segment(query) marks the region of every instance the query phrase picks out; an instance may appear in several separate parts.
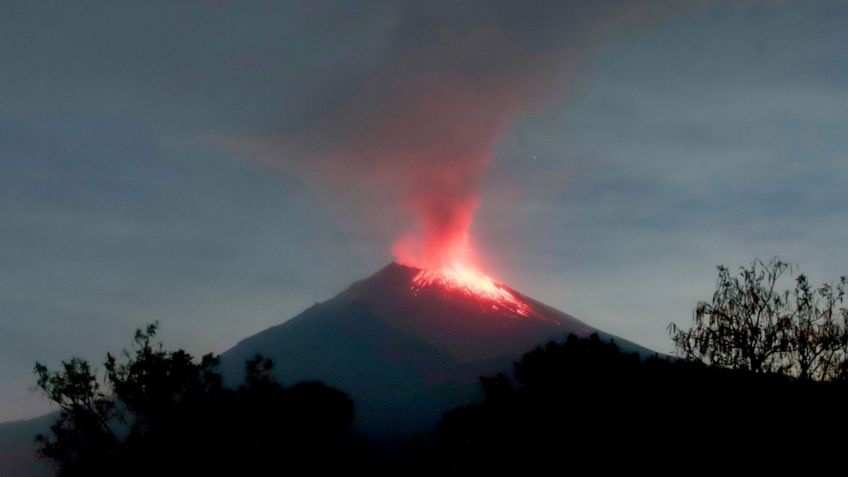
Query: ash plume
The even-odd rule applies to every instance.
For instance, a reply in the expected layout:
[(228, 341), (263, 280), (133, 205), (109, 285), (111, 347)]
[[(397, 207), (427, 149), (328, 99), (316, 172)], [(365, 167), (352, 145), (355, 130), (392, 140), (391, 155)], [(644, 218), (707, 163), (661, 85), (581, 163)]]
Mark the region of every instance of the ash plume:
[(349, 214), (356, 203), (357, 214), (395, 229), (394, 255), (399, 262), (425, 268), (438, 268), (458, 263), (473, 266), (477, 264), (470, 232), (484, 176), (495, 148), (509, 126), (523, 117), (565, 99), (574, 67), (597, 47), (610, 32), (667, 16), (693, 6), (712, 2), (631, 1), (537, 2), (534, 9), (512, 2), (457, 2), (450, 10), (412, 1), (397, 8), (389, 41), (401, 49), (365, 82), (357, 94), (305, 128), (250, 141), (250, 145), (268, 166), (299, 177), (322, 196), (343, 204), (341, 215)]

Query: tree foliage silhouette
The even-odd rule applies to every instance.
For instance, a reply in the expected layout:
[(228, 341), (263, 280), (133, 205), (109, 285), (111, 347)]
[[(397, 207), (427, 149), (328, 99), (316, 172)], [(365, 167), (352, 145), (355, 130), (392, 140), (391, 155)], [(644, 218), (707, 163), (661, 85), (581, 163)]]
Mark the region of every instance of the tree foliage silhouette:
[(512, 379), (503, 374), (480, 381), (487, 396), (483, 402), (446, 413), (439, 427), (437, 449), (419, 459), (422, 466), (430, 465), (433, 472), (461, 472), (471, 474), (523, 474), (556, 472), (577, 475), (593, 475), (602, 473), (708, 475), (743, 473), (754, 475), (818, 475), (839, 464), (844, 437), (834, 436), (832, 431), (848, 426), (848, 417), (840, 410), (847, 396), (845, 382), (825, 383), (793, 379), (780, 374), (756, 373), (705, 366), (700, 363), (655, 356), (646, 358), (622, 352), (617, 346), (596, 336), (581, 339), (571, 334), (564, 343), (551, 343), (527, 354), (515, 364)]
[(845, 290), (848, 282), (844, 276), (834, 284), (827, 284), (814, 288), (804, 274), (795, 276), (793, 288), (779, 291), (781, 280), (791, 269), (789, 265), (775, 258), (768, 262), (756, 260), (748, 267), (741, 267), (738, 276), (732, 275), (727, 267), (718, 267), (717, 287), (710, 302), (700, 302), (695, 309), (692, 327), (684, 331), (672, 322), (669, 327), (677, 356), (724, 368), (740, 369), (758, 373), (780, 373), (804, 379), (824, 380), (845, 379), (848, 375), (848, 311), (845, 305)]
[(183, 350), (169, 351), (153, 341), (158, 329), (155, 324), (136, 332), (132, 349), (123, 351), (121, 360), (109, 353), (104, 364), (104, 375), (101, 379), (86, 361), (76, 358), (63, 362), (60, 370), (52, 371), (42, 364), (36, 363), (37, 386), (61, 409), (50, 435), (38, 436), (41, 456), (53, 464), (59, 476), (152, 475), (271, 475), (299, 469), (330, 470), (352, 462), (361, 451), (347, 433), (353, 414), (353, 403), (345, 394), (318, 383), (300, 383), (290, 387), (281, 386), (273, 377), (273, 362), (259, 355), (246, 363), (247, 371), (245, 382), (237, 389), (225, 388), (218, 370), (219, 357), (209, 354), (197, 360)]

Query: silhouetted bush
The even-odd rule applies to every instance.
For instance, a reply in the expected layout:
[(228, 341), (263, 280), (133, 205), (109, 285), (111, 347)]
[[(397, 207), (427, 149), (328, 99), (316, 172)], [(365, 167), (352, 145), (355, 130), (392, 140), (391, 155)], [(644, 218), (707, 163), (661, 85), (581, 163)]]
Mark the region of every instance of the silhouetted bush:
[(438, 447), (421, 462), (430, 462), (434, 470), (474, 473), (515, 471), (523, 474), (538, 471), (577, 475), (614, 472), (645, 472), (653, 475), (732, 474), (737, 472), (815, 474), (841, 464), (846, 418), (843, 408), (847, 394), (842, 383), (825, 383), (794, 379), (780, 374), (757, 374), (745, 371), (722, 369), (665, 357), (640, 358), (637, 354), (622, 353), (614, 343), (603, 342), (596, 334), (583, 340), (572, 335), (562, 344), (552, 343), (530, 352), (515, 364), (513, 383), (504, 375), (482, 379), (486, 401), (446, 413), (438, 431)]
[(271, 361), (258, 356), (247, 363), (247, 379), (238, 389), (226, 389), (217, 370), (218, 358), (209, 354), (198, 361), (182, 350), (166, 351), (150, 342), (156, 332), (156, 325), (136, 332), (134, 349), (124, 352), (122, 363), (109, 354), (105, 363), (105, 378), (99, 379), (88, 363), (77, 358), (64, 362), (61, 370), (51, 372), (44, 365), (36, 364), (38, 385), (62, 410), (50, 436), (39, 436), (40, 454), (53, 464), (59, 476), (278, 475), (303, 471), (322, 472), (346, 469), (364, 461), (365, 449), (351, 438), (348, 431), (353, 415), (353, 403), (344, 393), (314, 382), (285, 387), (273, 380)]

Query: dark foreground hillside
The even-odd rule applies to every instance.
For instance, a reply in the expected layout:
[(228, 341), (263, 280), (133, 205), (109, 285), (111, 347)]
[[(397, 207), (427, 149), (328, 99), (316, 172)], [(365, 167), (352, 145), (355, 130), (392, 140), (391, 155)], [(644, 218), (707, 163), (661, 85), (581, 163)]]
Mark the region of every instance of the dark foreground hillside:
[(571, 335), (564, 344), (550, 344), (526, 355), (514, 366), (514, 383), (504, 375), (482, 379), (485, 402), (448, 412), (440, 425), (437, 447), (425, 459), (441, 470), (470, 473), (515, 471), (523, 473), (539, 471), (563, 473), (624, 472), (630, 475), (643, 472), (661, 475), (726, 475), (744, 471), (748, 475), (779, 474), (816, 475), (842, 468), (848, 420), (844, 407), (848, 396), (845, 384), (802, 381), (775, 375), (762, 375), (711, 368), (686, 362), (656, 358), (643, 360), (593, 336), (585, 340)]

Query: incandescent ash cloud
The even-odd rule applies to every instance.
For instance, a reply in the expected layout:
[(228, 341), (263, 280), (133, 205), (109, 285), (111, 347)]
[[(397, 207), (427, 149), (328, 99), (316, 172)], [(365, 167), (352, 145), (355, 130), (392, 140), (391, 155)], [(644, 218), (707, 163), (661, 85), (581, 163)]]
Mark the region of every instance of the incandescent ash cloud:
[(381, 203), (372, 205), (377, 213), (402, 212), (414, 218), (407, 231), (395, 244), (394, 251), (399, 261), (427, 268), (443, 267), (455, 263), (472, 264), (474, 259), (469, 240), (469, 232), (478, 203), (481, 182), (493, 150), (508, 125), (541, 103), (549, 88), (550, 77), (539, 66), (543, 54), (531, 52), (509, 41), (495, 29), (477, 29), (464, 35), (446, 34), (436, 42), (410, 51), (378, 73), (357, 96), (313, 126), (294, 134), (275, 138), (273, 164), (279, 167), (293, 168), (334, 189), (361, 196), (376, 193)]
[[(411, 230), (395, 243), (394, 252), (398, 260), (427, 268), (439, 268), (455, 263), (471, 264), (474, 260), (469, 241), (469, 233), (475, 210), (478, 205), (481, 182), (494, 148), (509, 124), (540, 101), (547, 86), (534, 63), (535, 56), (508, 42), (494, 31), (476, 31), (463, 37), (451, 36), (414, 52), (394, 65), (373, 83), (363, 96), (356, 98), (340, 118), (347, 130), (355, 131), (341, 147), (327, 156), (328, 160), (341, 164), (367, 168), (368, 180), (377, 181), (376, 187), (391, 185), (396, 191), (399, 206), (415, 219)], [(364, 118), (359, 115), (362, 110), (370, 112)]]
[(679, 1), (602, 1), (540, 2), (526, 7), (515, 2), (457, 2), (454, 9), (428, 9), (425, 3), (408, 3), (398, 16), (392, 41), (400, 44), (400, 51), (368, 80), (357, 94), (320, 120), (296, 132), (263, 139), (258, 147), (265, 162), (290, 174), (296, 174), (324, 195), (360, 205), (366, 217), (410, 217), (401, 221), (393, 251), (398, 261), (430, 269), (459, 266), (477, 268), (470, 233), (484, 175), (494, 150), (507, 128), (522, 117), (563, 98), (573, 66), (596, 46), (609, 31), (642, 20), (659, 18), (681, 10)]

